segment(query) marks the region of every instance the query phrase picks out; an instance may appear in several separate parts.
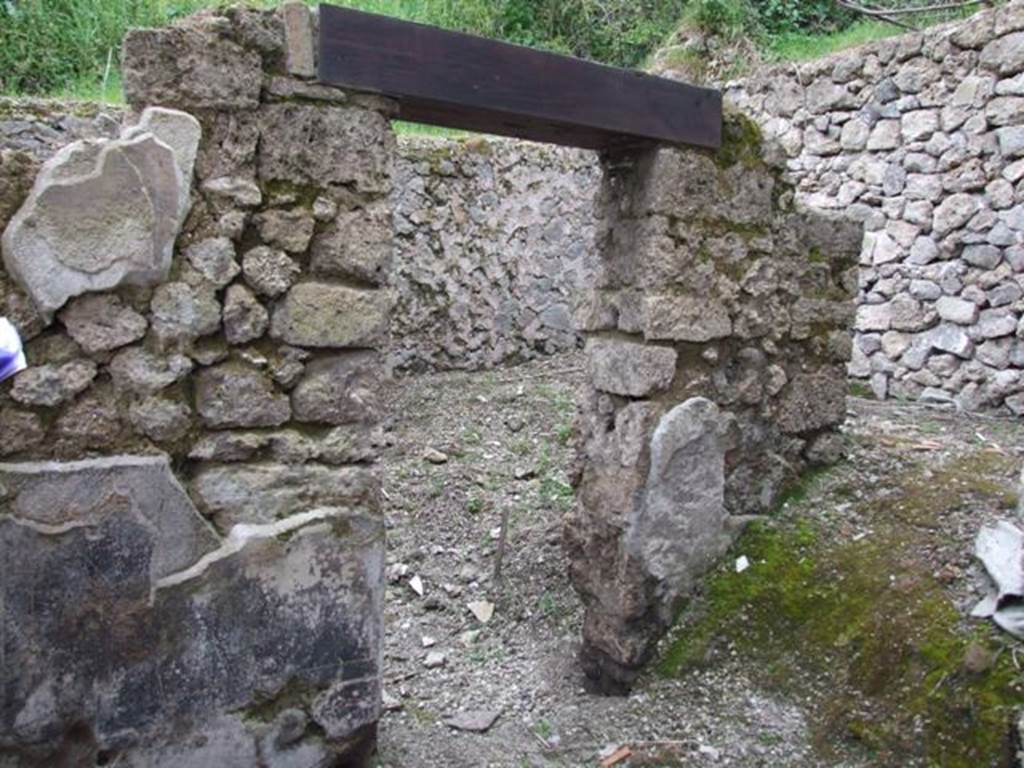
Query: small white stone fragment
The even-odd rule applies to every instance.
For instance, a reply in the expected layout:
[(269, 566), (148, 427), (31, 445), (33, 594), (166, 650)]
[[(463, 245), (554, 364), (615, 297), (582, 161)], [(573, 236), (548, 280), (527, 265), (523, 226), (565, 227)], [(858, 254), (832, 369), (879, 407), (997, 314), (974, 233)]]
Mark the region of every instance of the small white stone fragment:
[(748, 558), (744, 555), (736, 559), (735, 565), (735, 569), (737, 573), (742, 573), (750, 567), (750, 563)]
[(425, 591), (421, 577), (418, 575), (414, 575), (408, 582), (410, 588), (419, 596), (423, 596)]
[(424, 661), (424, 666), (429, 669), (441, 667), (446, 664), (446, 658), (445, 654), (439, 651), (435, 651), (427, 654), (427, 655)]
[(475, 601), (468, 604), (468, 608), (473, 615), (482, 623), (486, 624), (493, 616), (495, 607), (494, 604), (488, 601)]
[(438, 465), (443, 464), (448, 462), (448, 457), (445, 453), (433, 448), (428, 448), (423, 455), (424, 460), (432, 464)]
[(719, 761), (721, 754), (719, 750), (709, 745), (701, 745), (698, 749), (698, 753), (708, 758), (712, 761)]

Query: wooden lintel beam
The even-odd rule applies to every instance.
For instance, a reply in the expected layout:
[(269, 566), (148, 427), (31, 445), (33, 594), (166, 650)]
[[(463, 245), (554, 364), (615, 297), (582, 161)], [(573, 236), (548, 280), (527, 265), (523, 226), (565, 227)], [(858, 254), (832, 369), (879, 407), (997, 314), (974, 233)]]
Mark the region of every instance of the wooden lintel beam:
[(598, 150), (614, 150), (659, 143), (718, 148), (721, 142), (722, 105), (720, 92), (640, 73), (424, 25), (328, 5), (320, 5), (318, 79), (325, 84), (389, 96), (398, 102), (400, 119)]

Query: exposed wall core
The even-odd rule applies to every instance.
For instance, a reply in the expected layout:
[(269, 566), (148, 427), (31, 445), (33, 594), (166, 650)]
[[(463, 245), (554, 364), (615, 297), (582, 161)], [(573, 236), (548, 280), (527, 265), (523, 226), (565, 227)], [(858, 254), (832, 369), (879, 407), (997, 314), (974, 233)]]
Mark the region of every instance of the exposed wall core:
[[(12, 574), (0, 584), (4, 645), (0, 756), (15, 765), (81, 764), (270, 766), (365, 765), (381, 710), (384, 545), (377, 458), (387, 403), (377, 400), (399, 284), (412, 268), (394, 269), (394, 243), (416, 244), (419, 228), (400, 225), (425, 205), (437, 213), (436, 238), (462, 271), (434, 273), (438, 280), (490, 280), (488, 255), (471, 234), (457, 244), (449, 223), (464, 210), (484, 232), (493, 226), (523, 257), (522, 280), (501, 283), (508, 259), (480, 295), (499, 298), (522, 331), (514, 343), (575, 343), (568, 317), (587, 338), (590, 381), (579, 418), (578, 506), (564, 526), (574, 582), (588, 604), (583, 663), (600, 691), (627, 689), (679, 599), (722, 552), (744, 517), (768, 510), (782, 487), (810, 464), (835, 460), (842, 451), (834, 429), (842, 419), (858, 226), (797, 209), (749, 123), (731, 119), (722, 154), (669, 149), (603, 159), (595, 253), (578, 253), (579, 276), (544, 276), (571, 228), (593, 225), (566, 212), (564, 188), (545, 194), (527, 170), (508, 213), (480, 199), (460, 204), (457, 178), (415, 188), (418, 172), (396, 173), (390, 102), (314, 83), (313, 17), (296, 3), (277, 12), (234, 9), (198, 14), (169, 29), (133, 31), (125, 42), (125, 88), (133, 112), (120, 127), (100, 118), (77, 125), (60, 151), (0, 149), (0, 229), (4, 230), (0, 301), (26, 340), (30, 368), (0, 387), (0, 551)], [(506, 359), (500, 336), (479, 327), (493, 316), (478, 308), (466, 334), (447, 348), (451, 357)], [(514, 178), (514, 150), (503, 148), (485, 160), (458, 158), (484, 177), (499, 163)], [(576, 186), (597, 178), (570, 157)], [(419, 306), (449, 311), (446, 291)], [(49, 281), (32, 269), (47, 258)]]

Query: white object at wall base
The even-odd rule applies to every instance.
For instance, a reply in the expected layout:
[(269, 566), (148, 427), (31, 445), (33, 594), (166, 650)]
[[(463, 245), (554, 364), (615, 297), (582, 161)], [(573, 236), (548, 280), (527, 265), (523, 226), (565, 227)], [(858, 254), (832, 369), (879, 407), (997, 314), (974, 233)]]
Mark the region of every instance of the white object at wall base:
[(27, 368), (27, 362), (24, 354), (20, 337), (13, 325), (5, 318), (0, 317), (0, 382)]

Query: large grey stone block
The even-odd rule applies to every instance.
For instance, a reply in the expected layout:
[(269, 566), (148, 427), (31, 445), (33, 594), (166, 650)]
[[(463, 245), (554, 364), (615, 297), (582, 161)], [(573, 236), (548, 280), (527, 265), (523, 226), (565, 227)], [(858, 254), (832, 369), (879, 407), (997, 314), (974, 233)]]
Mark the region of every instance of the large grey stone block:
[(226, 20), (210, 16), (191, 20), (189, 25), (157, 29), (137, 29), (129, 31), (124, 40), (122, 55), (123, 77), (125, 97), (130, 104), (143, 106), (156, 105), (186, 109), (223, 110), (255, 108), (258, 104), (263, 80), (261, 56), (258, 52), (246, 49), (230, 39), (218, 29)]
[(230, 362), (202, 370), (198, 375), (195, 389), (196, 407), (205, 425), (212, 428), (281, 426), (291, 418), (291, 409), (288, 395), (277, 392), (271, 380), (257, 369), (238, 362)]
[(389, 176), (394, 140), (387, 119), (379, 113), (355, 107), (290, 104), (271, 104), (259, 111), (260, 139), (258, 161), (258, 176), (264, 181), (281, 181), (307, 185), (353, 184), (359, 189), (370, 192), (386, 192), (389, 187)]
[(289, 344), (303, 347), (374, 348), (383, 343), (388, 332), (392, 300), (390, 294), (383, 290), (364, 290), (326, 283), (311, 282), (295, 285), (274, 310), (271, 327), (271, 334)]
[(602, 391), (629, 397), (646, 397), (669, 388), (675, 376), (676, 370), (677, 354), (674, 349), (621, 340), (592, 339), (587, 342), (588, 371), (594, 387)]
[(378, 394), (383, 378), (382, 368), (378, 356), (372, 352), (356, 352), (335, 355), (310, 363), (291, 396), (294, 416), (297, 421), (338, 425), (368, 423), (376, 421), (381, 415)]
[(75, 142), (62, 149), (43, 166), (28, 197), (3, 234), (1, 242), (6, 269), (27, 292), (42, 315), (48, 319), (72, 297), (125, 285), (154, 285), (165, 279), (170, 268), (174, 243), (188, 208), (192, 171), (200, 135), (198, 122), (187, 114), (169, 110), (147, 111), (139, 124), (114, 141)]
[[(0, 707), (0, 753), (16, 750), (23, 761), (14, 765), (94, 765), (104, 761), (147, 767), (284, 765), (358, 762), (353, 751), (367, 750), (380, 709), (383, 532), (380, 518), (370, 510), (297, 504), (276, 522), (238, 527), (221, 540), (199, 515), (161, 457), (118, 457), (72, 463), (0, 464), (0, 552), (6, 565), (0, 591), (5, 654), (0, 676), (5, 694)], [(289, 707), (307, 713), (289, 728), (290, 747), (275, 739)]]
[(649, 340), (669, 340), (695, 342), (704, 342), (728, 336), (732, 333), (732, 321), (727, 307), (713, 297), (707, 296), (662, 294), (645, 296), (643, 306), (643, 326), (645, 338)]
[(643, 563), (647, 572), (659, 582), (664, 622), (671, 621), (675, 601), (692, 587), (694, 582), (729, 546), (731, 539), (725, 528), (727, 515), (724, 504), (725, 454), (733, 421), (722, 414), (714, 403), (704, 398), (691, 398), (676, 406), (661, 418), (650, 439), (650, 463), (641, 511), (629, 524), (624, 541), (624, 548)]

